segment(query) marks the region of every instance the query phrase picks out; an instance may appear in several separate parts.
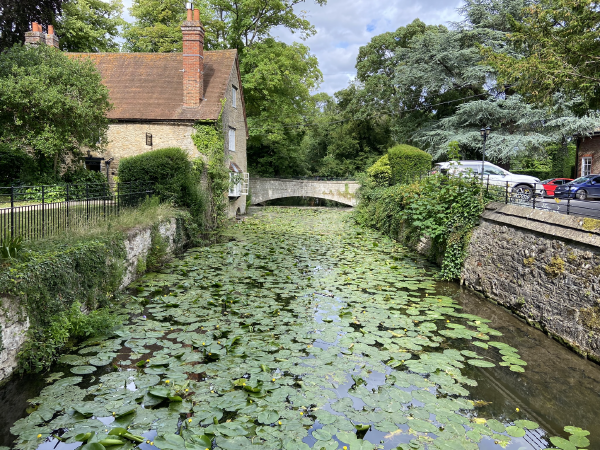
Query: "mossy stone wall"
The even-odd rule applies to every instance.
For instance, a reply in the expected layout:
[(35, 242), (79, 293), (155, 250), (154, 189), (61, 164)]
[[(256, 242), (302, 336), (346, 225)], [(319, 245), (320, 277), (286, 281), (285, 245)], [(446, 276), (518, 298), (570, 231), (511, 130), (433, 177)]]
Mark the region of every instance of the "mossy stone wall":
[(462, 275), (462, 282), (467, 286), (482, 293), (492, 300), (510, 309), (528, 322), (584, 356), (600, 363), (600, 255), (600, 235), (597, 230), (590, 230), (583, 218), (507, 205), (492, 204), (484, 212), (480, 226), (476, 228), (471, 239)]

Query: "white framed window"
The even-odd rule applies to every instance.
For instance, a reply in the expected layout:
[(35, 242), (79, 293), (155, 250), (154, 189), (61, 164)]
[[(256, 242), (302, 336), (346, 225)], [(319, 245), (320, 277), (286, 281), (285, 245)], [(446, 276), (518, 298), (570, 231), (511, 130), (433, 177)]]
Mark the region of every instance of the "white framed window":
[(237, 108), (237, 94), (238, 90), (237, 87), (233, 86), (232, 87), (232, 106), (233, 108)]
[(581, 176), (587, 176), (591, 174), (592, 164), (592, 157), (582, 157), (581, 162)]
[(236, 132), (235, 128), (230, 127), (229, 130), (229, 150), (233, 152), (235, 152), (235, 136)]
[(243, 180), (242, 174), (234, 172), (229, 172), (229, 197), (239, 197), (241, 196)]

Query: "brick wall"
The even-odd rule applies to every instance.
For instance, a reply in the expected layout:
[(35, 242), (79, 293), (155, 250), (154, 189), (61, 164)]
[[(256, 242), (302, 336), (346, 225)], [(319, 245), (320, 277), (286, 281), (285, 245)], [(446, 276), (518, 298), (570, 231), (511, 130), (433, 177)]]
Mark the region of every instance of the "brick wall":
[(577, 168), (576, 177), (581, 176), (581, 170), (582, 164), (581, 159), (584, 157), (592, 157), (592, 164), (591, 173), (596, 174), (600, 174), (600, 136), (593, 136), (586, 138), (582, 139), (579, 148), (577, 159)]

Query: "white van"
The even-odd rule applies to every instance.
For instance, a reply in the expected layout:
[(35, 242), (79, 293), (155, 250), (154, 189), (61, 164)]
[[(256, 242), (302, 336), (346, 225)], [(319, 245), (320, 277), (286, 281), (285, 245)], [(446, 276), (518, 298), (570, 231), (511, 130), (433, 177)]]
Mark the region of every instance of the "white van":
[[(538, 178), (526, 175), (514, 174), (493, 164), (486, 161), (483, 165), (483, 180), (484, 184), (504, 187), (508, 186), (511, 192), (530, 199), (534, 191), (536, 196), (543, 196), (544, 192), (543, 186)], [(481, 177), (482, 161), (455, 161), (436, 163), (431, 173), (440, 173), (453, 176), (472, 176)]]

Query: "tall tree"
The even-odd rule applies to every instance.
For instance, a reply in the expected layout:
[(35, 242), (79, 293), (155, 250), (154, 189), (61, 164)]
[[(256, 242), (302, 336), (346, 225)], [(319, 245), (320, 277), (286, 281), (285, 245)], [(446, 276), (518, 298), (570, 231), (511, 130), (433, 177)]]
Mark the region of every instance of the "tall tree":
[(311, 99), (311, 90), (315, 89), (322, 79), (317, 60), (304, 45), (297, 43), (289, 45), (268, 38), (247, 48), (241, 63), (242, 81), (244, 89), (250, 137), (248, 144), (248, 156), (254, 173), (269, 171), (269, 175), (296, 175), (302, 164), (302, 158), (298, 151), (301, 138), (301, 129), (298, 125), (310, 111)]
[[(193, 6), (201, 11), (201, 18), (206, 31), (206, 49), (236, 48), (241, 53), (244, 49), (269, 38), (272, 29), (279, 26), (284, 27), (304, 38), (315, 33), (314, 28), (306, 18), (294, 10), (295, 6), (305, 2), (305, 0), (266, 0), (258, 2), (254, 0), (198, 0)], [(185, 18), (185, 0), (134, 0), (130, 11), (136, 22), (126, 27), (124, 34), (126, 41), (125, 47), (131, 51), (154, 51), (159, 52), (180, 51), (182, 38), (179, 27)], [(326, 0), (313, 0), (320, 5), (326, 4)]]
[(29, 31), (31, 22), (34, 21), (44, 25), (55, 23), (55, 17), (60, 13), (63, 0), (0, 0), (0, 51), (17, 43), (24, 43), (25, 32)]
[(522, 23), (515, 20), (512, 24), (515, 30), (509, 38), (514, 50), (510, 53), (496, 51), (490, 48), (484, 50), (489, 63), (497, 69), (502, 81), (510, 84), (526, 98), (539, 103), (551, 105), (556, 93), (563, 92), (576, 95), (581, 94), (594, 108), (600, 104), (600, 42), (597, 37), (600, 26), (600, 2), (589, 0), (541, 0), (530, 5)]
[(69, 155), (79, 155), (82, 148), (99, 149), (106, 141), (106, 134), (108, 127), (107, 113), (110, 108), (108, 90), (101, 82), (101, 77), (92, 62), (69, 58), (63, 53), (54, 48), (45, 45), (33, 46), (16, 45), (0, 54), (0, 144), (7, 144), (12, 148), (23, 149), (28, 148), (33, 149), (39, 159), (51, 160), (56, 175), (62, 157)]
[(60, 38), (60, 46), (62, 50), (73, 52), (103, 52), (118, 51), (120, 46), (117, 40), (120, 34), (119, 27), (124, 26), (126, 22), (121, 17), (123, 6), (121, 0), (111, 0), (107, 1), (97, 0), (69, 0), (64, 4), (62, 14), (58, 17), (57, 32)]

